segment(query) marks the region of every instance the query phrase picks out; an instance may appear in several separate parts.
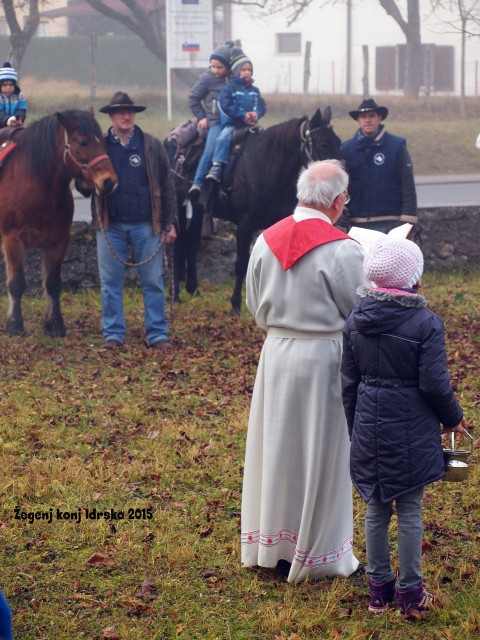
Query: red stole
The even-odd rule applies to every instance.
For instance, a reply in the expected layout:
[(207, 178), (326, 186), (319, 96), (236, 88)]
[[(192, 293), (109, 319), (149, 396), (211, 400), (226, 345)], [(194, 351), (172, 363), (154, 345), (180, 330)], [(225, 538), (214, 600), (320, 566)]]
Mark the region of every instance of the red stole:
[(344, 239), (351, 239), (349, 236), (324, 220), (317, 218), (310, 218), (296, 222), (292, 214), (267, 229), (263, 233), (265, 241), (276, 257), (285, 271), (291, 268), (300, 258), (313, 249), (321, 245), (334, 241)]

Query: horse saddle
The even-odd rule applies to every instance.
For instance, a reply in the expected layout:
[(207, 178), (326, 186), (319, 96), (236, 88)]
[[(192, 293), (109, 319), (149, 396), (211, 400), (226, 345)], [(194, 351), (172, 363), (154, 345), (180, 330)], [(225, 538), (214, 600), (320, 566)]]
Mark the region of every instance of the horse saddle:
[(175, 151), (170, 157), (170, 163), (172, 168), (177, 175), (186, 179), (189, 179), (194, 173), (204, 148), (205, 138), (198, 134), (194, 139), (183, 146), (175, 146)]
[(10, 127), (8, 126), (0, 129), (0, 167), (2, 167), (6, 159), (16, 146), (18, 146), (18, 142), (16, 141), (23, 133), (26, 127)]
[(230, 189), (233, 183), (234, 172), (236, 164), (243, 150), (246, 141), (249, 135), (256, 135), (262, 131), (263, 131), (263, 127), (257, 125), (253, 126), (249, 126), (240, 126), (235, 128), (232, 138), (232, 141), (229, 158), (228, 162), (223, 172), (222, 179), (222, 188)]

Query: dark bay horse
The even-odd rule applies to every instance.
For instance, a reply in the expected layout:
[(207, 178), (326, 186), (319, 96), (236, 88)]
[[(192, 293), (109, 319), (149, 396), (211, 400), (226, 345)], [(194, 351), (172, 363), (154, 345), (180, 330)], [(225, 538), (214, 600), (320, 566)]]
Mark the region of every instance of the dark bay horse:
[[(231, 297), (232, 313), (236, 314), (240, 311), (243, 282), (247, 271), (251, 243), (255, 231), (265, 229), (293, 212), (296, 205), (296, 184), (300, 170), (313, 160), (341, 159), (340, 140), (330, 125), (331, 111), (328, 106), (322, 114), (319, 108), (311, 118), (304, 117), (290, 120), (270, 127), (256, 134), (248, 135), (236, 165), (229, 197), (225, 199), (214, 189), (211, 200), (211, 212), (214, 217), (232, 221), (237, 225), (236, 240), (237, 254), (235, 266), (235, 286)], [(199, 244), (199, 235), (196, 244), (191, 237), (187, 246), (187, 259), (187, 290), (192, 294), (198, 285), (196, 271), (196, 254)], [(194, 233), (200, 234), (203, 208), (201, 204), (193, 207), (193, 215), (190, 226)], [(180, 233), (179, 243), (183, 240)]]
[(0, 170), (0, 239), (6, 268), (9, 305), (6, 328), (9, 335), (21, 335), (25, 333), (21, 305), (21, 301), (26, 285), (23, 265), (26, 251), (32, 248), (40, 248), (43, 253), (43, 282), (47, 308), (44, 324), (45, 331), (48, 335), (63, 337), (66, 331), (60, 308), (61, 276), (61, 266), (68, 247), (74, 207), (70, 183), (73, 177), (79, 178), (99, 193), (109, 193), (116, 187), (117, 177), (106, 152), (100, 127), (92, 115), (88, 112), (73, 109), (63, 111), (34, 122), (24, 130), (16, 134), (12, 149)]

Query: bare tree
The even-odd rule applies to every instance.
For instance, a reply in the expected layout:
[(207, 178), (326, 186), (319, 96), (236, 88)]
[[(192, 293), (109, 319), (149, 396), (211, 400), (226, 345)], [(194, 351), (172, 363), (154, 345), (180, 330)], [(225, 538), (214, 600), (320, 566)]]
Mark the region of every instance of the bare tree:
[[(11, 47), (9, 54), (9, 60), (16, 69), (20, 69), (27, 47), (35, 33), (39, 25), (40, 21), (39, 0), (28, 0), (17, 2), (13, 0), (1, 0), (4, 9), (5, 17), (11, 33), (10, 38)], [(24, 25), (22, 29), (17, 14), (24, 16), (26, 7), (28, 7), (28, 12), (24, 20)]]
[(407, 19), (404, 18), (395, 0), (378, 0), (386, 12), (394, 19), (402, 30), (406, 39), (406, 63), (404, 93), (405, 95), (418, 98), (422, 75), (422, 53), (421, 30), (419, 0), (407, 0)]
[(154, 3), (154, 8), (151, 10), (146, 10), (140, 0), (121, 0), (126, 10), (125, 12), (112, 8), (102, 0), (86, 0), (95, 10), (112, 19), (118, 21), (141, 38), (147, 48), (158, 58), (163, 61), (165, 60), (166, 50), (165, 23), (161, 16), (160, 2)]

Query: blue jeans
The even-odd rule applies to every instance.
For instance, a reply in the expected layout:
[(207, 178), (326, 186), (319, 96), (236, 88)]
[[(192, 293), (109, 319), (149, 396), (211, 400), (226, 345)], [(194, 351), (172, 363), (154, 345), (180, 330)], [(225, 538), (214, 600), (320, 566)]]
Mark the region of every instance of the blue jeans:
[[(423, 525), (421, 513), (424, 487), (398, 497), (395, 501), (397, 516), (398, 540), (398, 560), (399, 566), (398, 587), (401, 591), (415, 587), (422, 581), (421, 564)], [(367, 552), (367, 574), (378, 583), (391, 582), (395, 577), (391, 564), (388, 531), (393, 511), (393, 502), (382, 504), (377, 490), (368, 503), (365, 519), (366, 548)]]
[(224, 165), (228, 163), (230, 148), (235, 126), (231, 125), (225, 125), (222, 130), (216, 141), (213, 157), (213, 162), (217, 162)]
[[(112, 339), (124, 344), (126, 329), (123, 308), (123, 290), (126, 266), (114, 257), (106, 243), (102, 233), (97, 231), (97, 251), (101, 290), (103, 336), (106, 341)], [(165, 298), (163, 285), (162, 268), (163, 251), (159, 250), (153, 259), (137, 269), (142, 289), (144, 306), (145, 337), (150, 346), (161, 340), (167, 339), (168, 324), (165, 317)], [(160, 237), (153, 234), (151, 222), (121, 223), (112, 222), (106, 232), (110, 244), (117, 256), (125, 261), (139, 263), (149, 258), (154, 252), (160, 241)], [(131, 245), (133, 259), (128, 260), (128, 249)]]
[(209, 128), (203, 152), (198, 164), (193, 182), (195, 184), (202, 186), (206, 175), (211, 167), (216, 141), (221, 131), (221, 124), (212, 124)]

